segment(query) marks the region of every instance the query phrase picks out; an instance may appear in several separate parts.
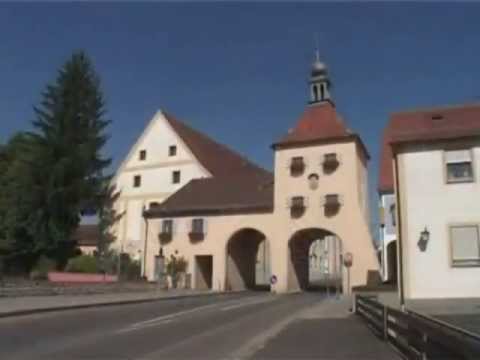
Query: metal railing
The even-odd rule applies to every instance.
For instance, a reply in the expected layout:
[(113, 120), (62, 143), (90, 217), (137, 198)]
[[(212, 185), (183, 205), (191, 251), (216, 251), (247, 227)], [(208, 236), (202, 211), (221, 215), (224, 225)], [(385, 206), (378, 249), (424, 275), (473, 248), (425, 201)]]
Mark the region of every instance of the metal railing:
[(393, 346), (407, 359), (415, 360), (444, 359), (452, 360), (457, 359), (480, 359), (480, 336), (443, 322), (409, 310), (402, 311), (385, 306), (371, 297), (355, 295), (355, 312), (365, 320), (374, 333)]

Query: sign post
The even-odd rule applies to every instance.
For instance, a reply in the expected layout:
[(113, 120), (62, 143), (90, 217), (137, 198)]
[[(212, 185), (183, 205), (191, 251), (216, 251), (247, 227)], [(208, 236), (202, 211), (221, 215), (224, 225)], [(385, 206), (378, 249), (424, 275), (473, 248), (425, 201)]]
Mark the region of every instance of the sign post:
[(353, 264), (353, 255), (351, 252), (347, 252), (344, 256), (344, 265), (347, 269), (347, 294), (351, 295), (350, 284), (350, 269)]

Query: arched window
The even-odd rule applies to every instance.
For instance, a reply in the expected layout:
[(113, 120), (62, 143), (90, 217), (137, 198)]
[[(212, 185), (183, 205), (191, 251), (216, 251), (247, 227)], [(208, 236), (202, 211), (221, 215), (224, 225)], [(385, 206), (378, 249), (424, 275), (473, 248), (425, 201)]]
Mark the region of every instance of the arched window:
[(321, 96), (320, 100), (324, 100), (325, 96), (325, 93), (324, 84), (321, 84), (320, 87), (320, 96)]

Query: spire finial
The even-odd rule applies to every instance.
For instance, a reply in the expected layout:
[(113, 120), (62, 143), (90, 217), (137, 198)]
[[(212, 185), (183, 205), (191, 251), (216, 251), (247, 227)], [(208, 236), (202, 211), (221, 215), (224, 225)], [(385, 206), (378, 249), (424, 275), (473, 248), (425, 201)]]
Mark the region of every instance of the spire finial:
[(320, 62), (320, 58), (319, 43), (319, 35), (317, 31), (315, 34), (315, 60), (318, 62)]

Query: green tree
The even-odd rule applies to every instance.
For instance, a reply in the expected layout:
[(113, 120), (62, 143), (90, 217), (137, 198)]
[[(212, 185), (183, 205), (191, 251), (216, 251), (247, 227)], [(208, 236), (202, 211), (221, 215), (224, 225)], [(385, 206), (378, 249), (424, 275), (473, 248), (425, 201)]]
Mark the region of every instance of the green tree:
[(103, 183), (109, 179), (104, 173), (111, 161), (102, 155), (103, 148), (108, 138), (105, 132), (110, 121), (105, 118), (105, 105), (98, 78), (90, 61), (84, 52), (77, 52), (62, 66), (55, 81), (46, 87), (39, 106), (35, 107), (36, 119), (33, 123), (35, 131), (30, 134), (32, 141), (33, 161), (29, 162), (32, 186), (29, 192), (29, 206), (31, 211), (28, 221), (28, 231), (35, 239), (35, 249), (37, 254), (44, 254), (56, 260), (59, 267), (64, 266), (69, 258), (75, 254), (76, 244), (72, 239), (72, 235), (80, 221), (80, 214), (87, 208), (99, 208)]

